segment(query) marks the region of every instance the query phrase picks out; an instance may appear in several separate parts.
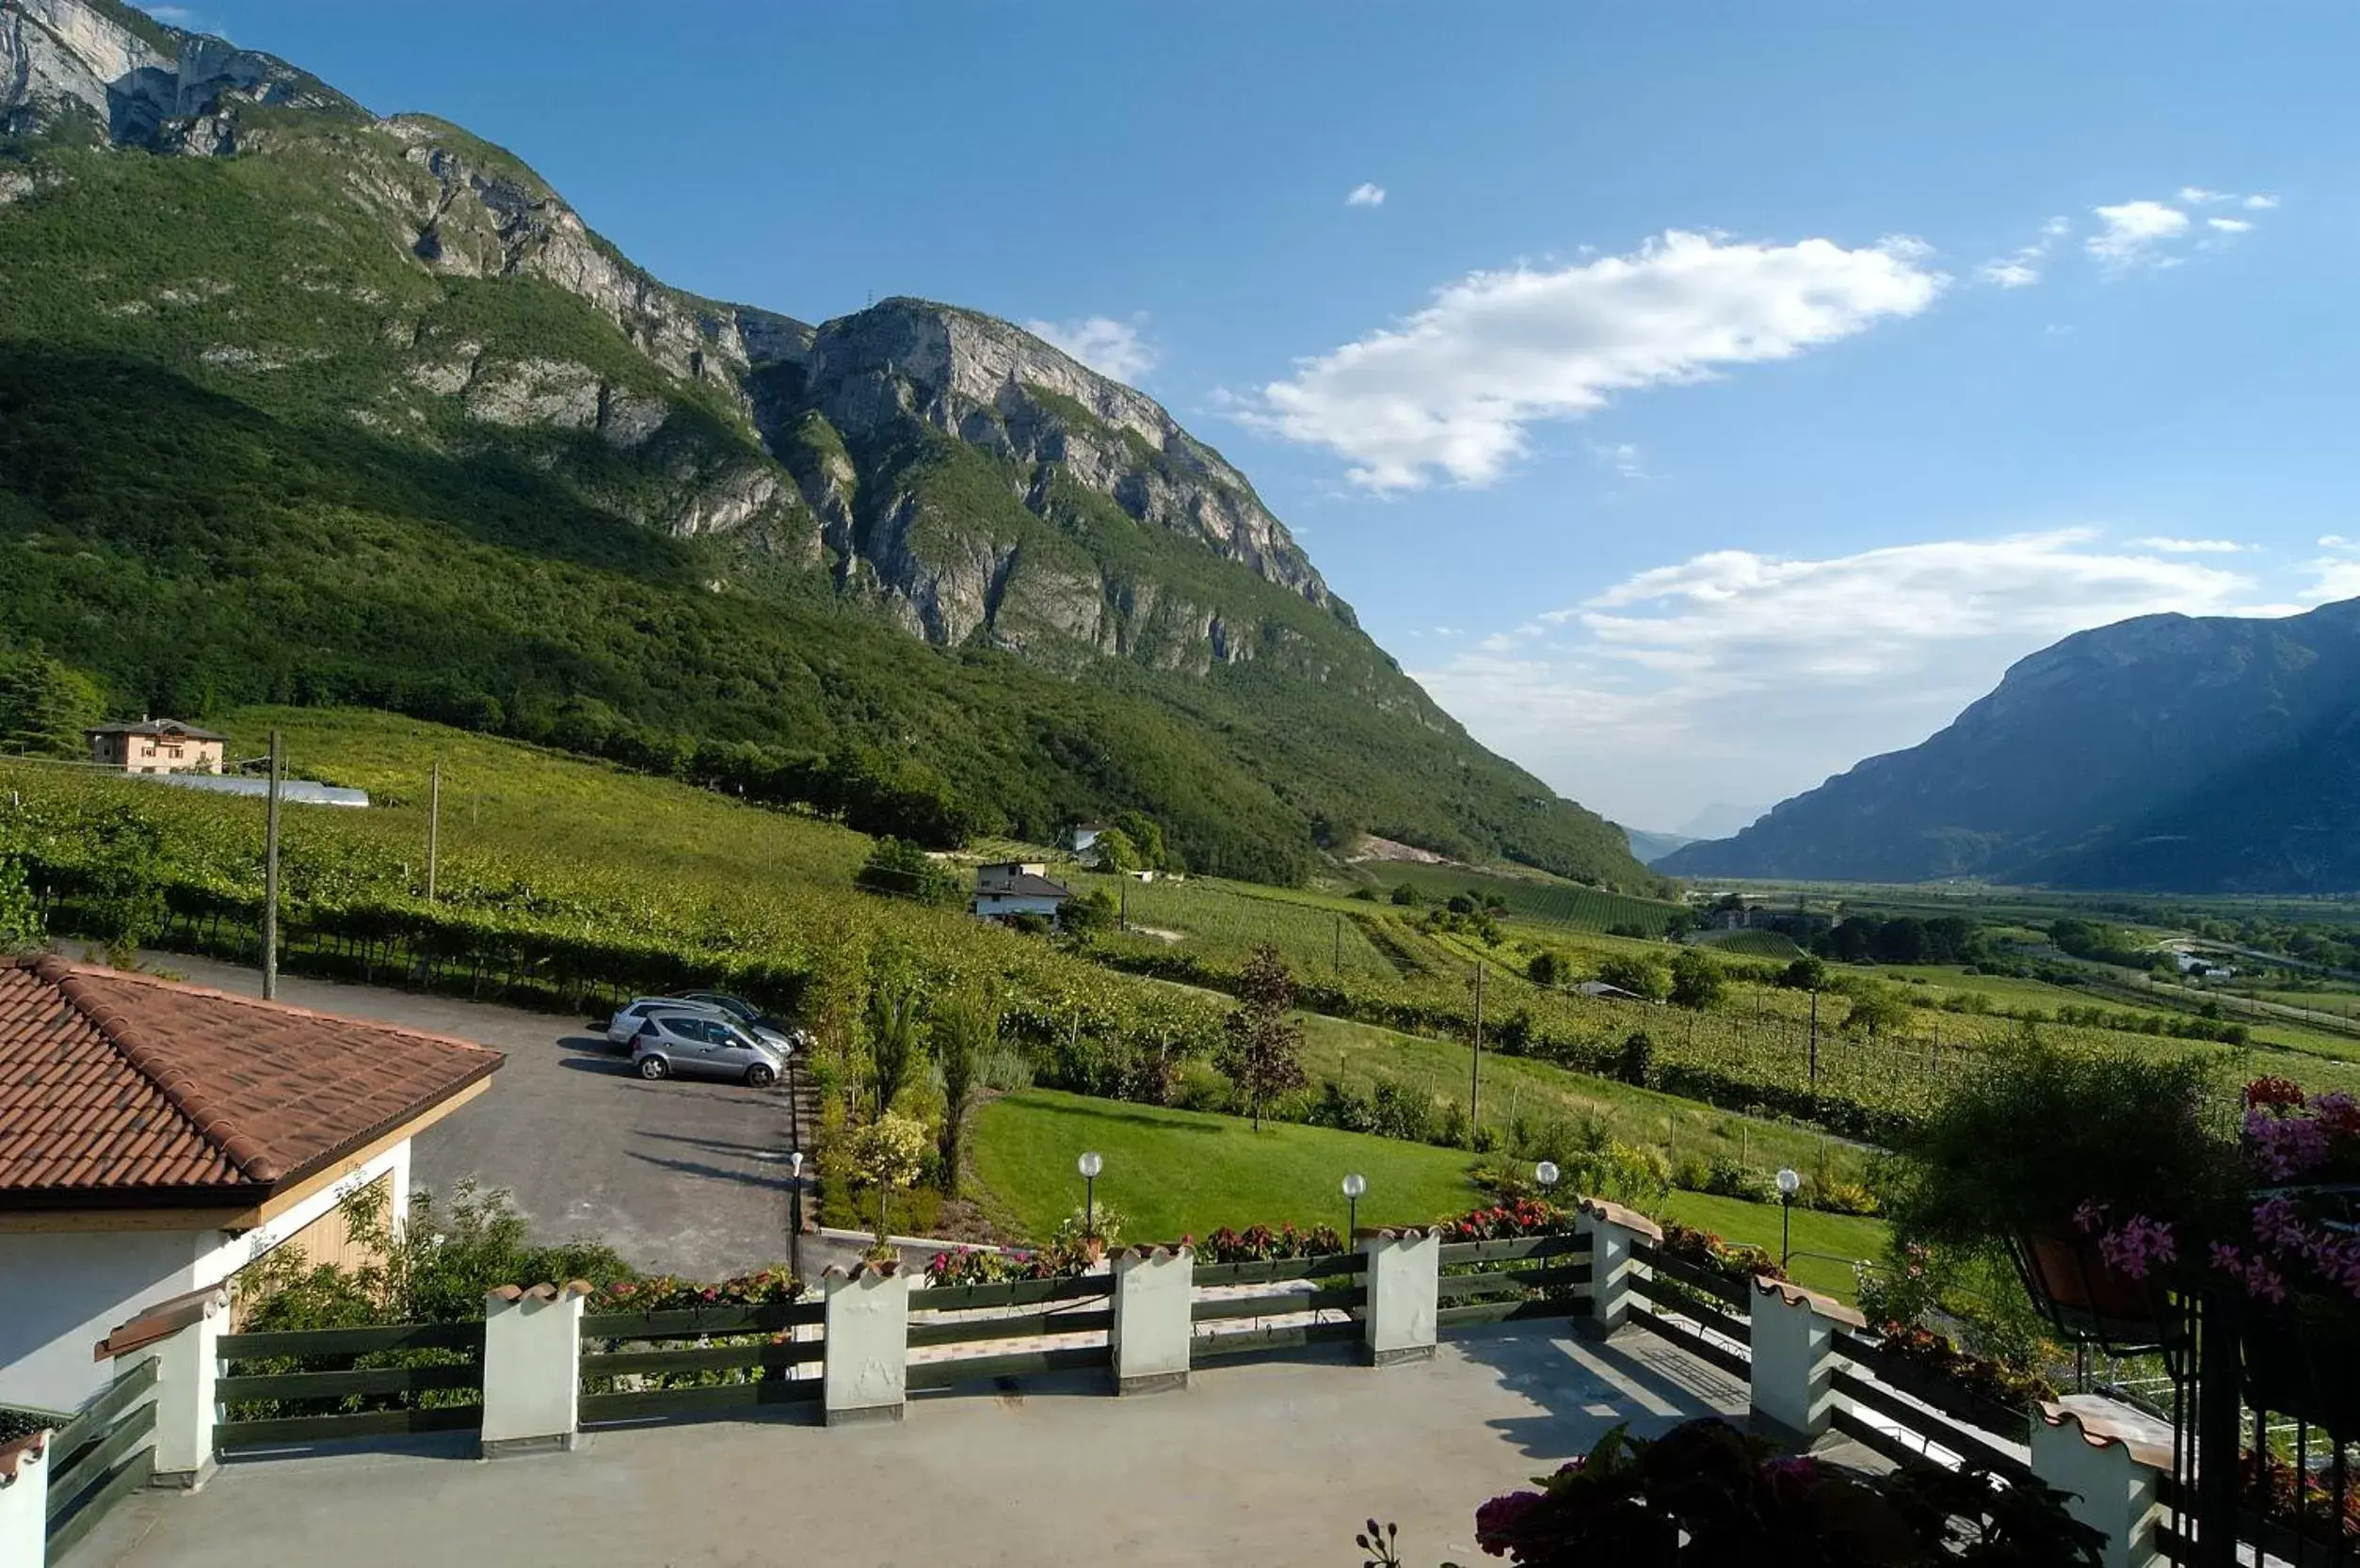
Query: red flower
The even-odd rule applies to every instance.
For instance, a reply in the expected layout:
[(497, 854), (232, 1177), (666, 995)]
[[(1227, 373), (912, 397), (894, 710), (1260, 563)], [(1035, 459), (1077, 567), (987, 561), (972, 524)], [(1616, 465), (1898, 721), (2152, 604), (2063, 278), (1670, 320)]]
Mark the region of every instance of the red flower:
[(1477, 1543), (1487, 1555), (1503, 1556), (1515, 1543), (1517, 1528), (1533, 1508), (1545, 1500), (1542, 1494), (1527, 1490), (1509, 1493), (1493, 1498), (1479, 1507), (1476, 1515)]
[(2282, 1077), (2264, 1077), (2249, 1083), (2245, 1091), (2245, 1103), (2249, 1109), (2267, 1107), (2301, 1107), (2304, 1102), (2304, 1096), (2299, 1085)]

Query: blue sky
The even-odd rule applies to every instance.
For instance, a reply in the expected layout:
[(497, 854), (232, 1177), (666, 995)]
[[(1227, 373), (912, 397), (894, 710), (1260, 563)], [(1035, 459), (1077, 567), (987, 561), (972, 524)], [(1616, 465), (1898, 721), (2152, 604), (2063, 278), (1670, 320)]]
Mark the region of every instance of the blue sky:
[(2072, 630), (2149, 611), (2277, 613), (2360, 592), (2352, 396), (2360, 319), (2352, 305), (2360, 135), (2351, 87), (2360, 8), (2330, 4), (1774, 6), (1246, 4), (773, 5), (211, 0), (176, 19), (293, 58), (379, 110), (439, 113), (524, 155), (597, 227), (668, 282), (816, 320), (908, 292), (1041, 324), (1151, 392), (1243, 466), (1379, 640), (1480, 738), (1623, 823), (1671, 828), (1710, 801), (1766, 804), (1935, 729), (2017, 658)]

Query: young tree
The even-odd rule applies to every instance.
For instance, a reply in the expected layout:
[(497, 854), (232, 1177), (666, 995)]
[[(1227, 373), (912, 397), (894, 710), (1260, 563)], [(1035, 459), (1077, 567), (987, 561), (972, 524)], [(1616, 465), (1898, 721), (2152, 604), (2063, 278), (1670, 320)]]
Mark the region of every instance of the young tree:
[(1157, 821), (1137, 810), (1129, 810), (1117, 814), (1112, 821), (1112, 829), (1125, 836), (1135, 847), (1143, 868), (1161, 871), (1178, 869), (1174, 856), (1170, 855), (1162, 826)]
[(918, 1065), (924, 1047), (919, 1032), (920, 998), (914, 987), (902, 981), (881, 981), (870, 994), (867, 1016), (875, 1094), (875, 1109), (878, 1117), (886, 1114)]
[(1905, 1000), (1889, 986), (1874, 985), (1864, 989), (1854, 998), (1842, 1026), (1845, 1032), (1875, 1038), (1905, 1030), (1911, 1020), (1911, 1010)]
[(983, 1057), (998, 1044), (1000, 1021), (998, 1011), (987, 992), (978, 986), (956, 993), (934, 1012), (930, 1026), (931, 1043), (940, 1069), (944, 1099), (943, 1120), (936, 1140), (942, 1171), (942, 1190), (948, 1195), (957, 1194), (963, 1153), (965, 1125), (979, 1078)]
[(1791, 960), (1780, 976), (1779, 984), (1784, 988), (1816, 991), (1825, 988), (1827, 981), (1826, 962), (1815, 955), (1806, 954)]
[(1272, 1096), (1301, 1086), (1307, 1080), (1300, 1060), (1303, 1040), (1300, 1021), (1289, 1016), (1297, 996), (1294, 983), (1275, 947), (1265, 944), (1256, 949), (1240, 976), (1239, 1005), (1224, 1019), (1223, 1039), (1216, 1064), (1250, 1103), (1255, 1129), (1260, 1130), (1264, 1105)]
[(1564, 958), (1556, 951), (1545, 949), (1533, 955), (1527, 965), (1527, 978), (1534, 984), (1545, 988), (1553, 987), (1567, 977), (1567, 967)]
[(55, 659), (37, 652), (0, 653), (0, 752), (74, 758), (87, 756), (84, 729), (98, 723), (104, 702), (98, 688), (88, 677)]
[(886, 1250), (889, 1226), (888, 1205), (892, 1191), (911, 1185), (918, 1179), (928, 1137), (923, 1124), (916, 1118), (898, 1112), (889, 1112), (853, 1136), (851, 1152), (856, 1172), (878, 1188), (878, 1219), (875, 1237), (876, 1251)]
[(1676, 1005), (1697, 1010), (1708, 1008), (1721, 998), (1725, 982), (1721, 967), (1703, 952), (1692, 948), (1684, 948), (1673, 961), (1669, 1000)]
[(1107, 872), (1125, 873), (1143, 869), (1142, 850), (1122, 828), (1110, 826), (1099, 834), (1089, 852), (1097, 868)]
[(1650, 1000), (1662, 1000), (1665, 993), (1665, 980), (1663, 968), (1650, 957), (1634, 954), (1614, 954), (1603, 960), (1598, 967), (1598, 979), (1604, 983)]

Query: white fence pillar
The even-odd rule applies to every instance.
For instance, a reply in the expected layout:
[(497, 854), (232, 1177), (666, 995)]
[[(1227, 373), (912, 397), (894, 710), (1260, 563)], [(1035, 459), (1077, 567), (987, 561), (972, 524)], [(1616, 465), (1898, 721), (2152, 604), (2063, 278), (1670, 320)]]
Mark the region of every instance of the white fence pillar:
[(1631, 1244), (1640, 1240), (1655, 1245), (1662, 1240), (1662, 1228), (1653, 1221), (1620, 1205), (1595, 1198), (1581, 1199), (1577, 1220), (1577, 1232), (1589, 1238), (1593, 1319), (1604, 1332), (1613, 1333), (1628, 1321), (1634, 1295), (1630, 1283), (1639, 1266), (1631, 1256)]
[(2169, 1560), (2159, 1535), (2163, 1514), (2159, 1495), (2161, 1478), (2172, 1470), (2169, 1434), (2127, 1410), (2117, 1417), (2101, 1411), (2046, 1402), (2030, 1433), (2031, 1465), (2039, 1480), (2068, 1495), (2067, 1511), (2107, 1538), (2101, 1560), (2106, 1568), (2166, 1568)]
[(538, 1450), (571, 1450), (579, 1444), (580, 1330), (590, 1285), (578, 1279), (564, 1286), (503, 1287), (487, 1294), (483, 1375), (483, 1414), (479, 1451), (485, 1459)]
[(1113, 1261), (1113, 1323), (1111, 1340), (1117, 1395), (1134, 1395), (1187, 1386), (1190, 1368), (1193, 1329), (1193, 1256), (1187, 1248), (1141, 1247), (1118, 1252)]
[(825, 1420), (828, 1426), (867, 1419), (901, 1420), (906, 1413), (909, 1279), (897, 1261), (880, 1264), (863, 1263), (849, 1272), (832, 1265), (823, 1275), (826, 1307), (824, 1382)]
[(1836, 1329), (1838, 1324), (1860, 1330), (1866, 1321), (1858, 1312), (1825, 1295), (1792, 1284), (1757, 1278), (1753, 1283), (1750, 1306), (1751, 1408), (1755, 1423), (1774, 1435), (1806, 1447), (1830, 1430), (1835, 1410)]
[(1413, 1228), (1372, 1231), (1363, 1237), (1367, 1304), (1364, 1321), (1364, 1355), (1370, 1365), (1378, 1367), (1431, 1358), (1435, 1353), (1438, 1324), (1439, 1235)]
[(0, 1445), (0, 1568), (44, 1568), (46, 1549), (46, 1501), (52, 1432), (40, 1432)]
[(157, 1362), (152, 1485), (195, 1490), (211, 1478), (217, 1466), (213, 1445), (217, 1410), (218, 1340), (227, 1328), (230, 1290), (219, 1283), (153, 1304), (110, 1332), (95, 1348), (96, 1360), (113, 1360), (116, 1378), (150, 1360)]

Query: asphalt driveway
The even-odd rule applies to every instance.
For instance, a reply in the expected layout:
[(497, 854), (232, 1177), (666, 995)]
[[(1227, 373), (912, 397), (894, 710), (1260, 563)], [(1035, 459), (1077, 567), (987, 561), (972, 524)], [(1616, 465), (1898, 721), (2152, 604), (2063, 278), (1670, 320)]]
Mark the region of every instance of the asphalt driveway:
[[(790, 1184), (785, 1158), (795, 1133), (787, 1092), (683, 1080), (645, 1082), (630, 1073), (627, 1058), (578, 1020), (443, 997), (281, 976), (280, 999), (297, 1005), (448, 1034), (498, 1048), (508, 1058), (488, 1092), (418, 1136), (413, 1150), (413, 1180), (441, 1192), (465, 1176), (511, 1191), (539, 1238), (602, 1240), (639, 1270), (715, 1279), (787, 1259)], [(259, 995), (259, 971), (198, 958), (155, 953), (150, 965), (225, 991)], [(802, 1262), (810, 1274), (833, 1254), (808, 1237)]]

